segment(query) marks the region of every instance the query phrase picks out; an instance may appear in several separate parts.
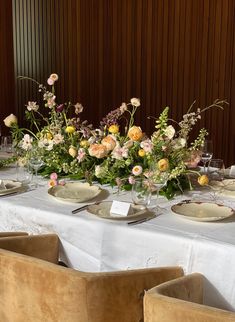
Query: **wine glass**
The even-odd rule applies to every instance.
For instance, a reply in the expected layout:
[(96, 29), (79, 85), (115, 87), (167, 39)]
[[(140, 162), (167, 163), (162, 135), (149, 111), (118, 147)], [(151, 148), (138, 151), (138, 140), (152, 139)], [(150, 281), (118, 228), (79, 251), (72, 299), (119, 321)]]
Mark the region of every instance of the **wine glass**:
[(201, 152), (202, 152), (201, 156), (201, 160), (203, 164), (204, 173), (206, 173), (206, 166), (207, 162), (208, 162), (212, 159), (213, 153), (213, 145), (211, 140), (205, 140), (203, 145), (202, 148)]
[(144, 178), (137, 178), (133, 184), (132, 187), (132, 192), (131, 192), (133, 203), (138, 206), (142, 209), (146, 208), (150, 202), (151, 196), (151, 191), (149, 187), (148, 179)]
[(34, 170), (35, 174), (35, 178), (34, 183), (35, 187), (37, 187), (39, 186), (38, 179), (38, 171), (44, 164), (44, 162), (40, 153), (39, 149), (32, 149), (30, 153), (29, 162), (29, 166)]
[(169, 178), (169, 174), (167, 171), (163, 171), (155, 170), (152, 174), (150, 179), (151, 183), (151, 204), (149, 208), (151, 208), (158, 212), (162, 209), (158, 206), (158, 202), (159, 194), (160, 190), (166, 185)]

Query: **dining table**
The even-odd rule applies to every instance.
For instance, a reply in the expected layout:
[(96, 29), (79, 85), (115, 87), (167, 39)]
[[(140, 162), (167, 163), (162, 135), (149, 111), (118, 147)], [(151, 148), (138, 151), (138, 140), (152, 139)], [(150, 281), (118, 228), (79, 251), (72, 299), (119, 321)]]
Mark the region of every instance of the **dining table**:
[[(63, 201), (48, 192), (48, 179), (42, 179), (38, 187), (31, 186), (27, 189), (19, 192), (0, 196), (0, 231), (25, 231), (31, 234), (56, 233), (61, 240), (60, 259), (70, 267), (78, 270), (92, 272), (109, 271), (168, 266), (181, 266), (186, 274), (194, 272), (201, 272), (205, 278), (204, 300), (206, 304), (235, 311), (235, 218), (233, 210), (235, 206), (235, 194), (222, 195), (209, 188), (192, 190), (175, 196), (171, 201), (161, 196), (157, 200), (159, 208), (157, 214), (152, 207), (151, 212), (155, 213), (155, 218), (132, 225), (128, 224), (132, 220), (127, 218), (104, 218), (92, 213), (87, 208), (75, 213), (71, 213), (74, 209), (87, 204), (92, 204), (94, 200), (78, 203)], [(231, 209), (232, 214), (222, 220), (202, 221), (174, 212), (172, 207), (182, 202), (186, 205), (191, 201), (195, 204), (206, 203), (219, 205), (222, 213), (225, 208)], [(102, 201), (113, 203), (113, 201), (132, 203), (131, 192), (123, 192), (109, 186), (96, 184), (100, 188), (100, 193), (95, 200)], [(0, 180), (16, 180), (16, 167), (0, 168)]]

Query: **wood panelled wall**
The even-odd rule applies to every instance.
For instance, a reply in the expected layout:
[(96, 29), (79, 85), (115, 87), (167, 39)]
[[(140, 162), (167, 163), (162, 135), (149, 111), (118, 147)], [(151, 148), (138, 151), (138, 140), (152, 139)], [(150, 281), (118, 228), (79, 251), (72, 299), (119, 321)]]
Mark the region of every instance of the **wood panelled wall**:
[[(136, 116), (136, 122), (149, 134), (154, 129), (154, 120), (146, 118), (150, 115), (156, 117), (167, 104), (171, 109), (171, 117), (179, 121), (193, 101), (196, 100), (195, 107), (204, 107), (212, 103), (215, 98), (227, 99), (230, 104), (224, 111), (215, 110), (207, 112), (198, 127), (206, 126), (214, 143), (214, 157), (224, 157), (226, 165), (235, 164), (235, 124), (234, 120), (235, 98), (235, 0), (29, 0), (13, 0), (13, 22), (15, 75), (26, 75), (45, 83), (47, 78), (51, 72), (58, 72), (60, 80), (56, 86), (58, 103), (68, 100), (81, 102), (85, 108), (83, 116), (95, 124), (113, 108), (119, 106), (123, 101), (127, 102), (132, 97), (140, 97), (142, 105)], [(16, 81), (16, 109), (22, 121), (25, 102), (37, 96), (36, 88), (26, 81)], [(10, 88), (7, 95), (11, 95)]]
[(2, 120), (10, 113), (15, 112), (15, 78), (14, 74), (13, 53), (12, 22), (12, 5), (11, 1), (5, 0), (1, 0), (0, 5), (0, 43), (1, 47), (0, 54), (0, 122), (2, 135), (9, 134), (7, 128), (3, 126)]

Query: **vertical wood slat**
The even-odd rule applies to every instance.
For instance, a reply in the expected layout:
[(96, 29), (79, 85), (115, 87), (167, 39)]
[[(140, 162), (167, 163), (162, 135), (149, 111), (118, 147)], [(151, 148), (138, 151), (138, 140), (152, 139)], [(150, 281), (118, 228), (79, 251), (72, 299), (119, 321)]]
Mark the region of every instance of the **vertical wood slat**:
[[(181, 117), (195, 98), (197, 106), (202, 107), (209, 104), (216, 98), (227, 98), (231, 105), (224, 112), (218, 111), (208, 112), (200, 123), (200, 127), (205, 125), (217, 143), (215, 147), (215, 157), (224, 157), (226, 164), (235, 163), (235, 142), (231, 150), (230, 139), (234, 142), (235, 130), (233, 115), (235, 100), (234, 59), (235, 55), (234, 18), (235, 4), (233, 0), (88, 0), (29, 0), (13, 0), (15, 63), (15, 75), (26, 75), (35, 78), (44, 83), (51, 72), (57, 72), (61, 78), (57, 85), (57, 101), (71, 100), (75, 102), (80, 99), (85, 108), (83, 117), (87, 118), (96, 124), (108, 112), (133, 96), (141, 97), (142, 106), (136, 117), (136, 121), (150, 134), (154, 128), (154, 121), (146, 119), (148, 115), (158, 116), (165, 105), (170, 105), (171, 115), (179, 121)], [(35, 95), (29, 82), (21, 83), (17, 82), (18, 112), (23, 115), (24, 104)]]

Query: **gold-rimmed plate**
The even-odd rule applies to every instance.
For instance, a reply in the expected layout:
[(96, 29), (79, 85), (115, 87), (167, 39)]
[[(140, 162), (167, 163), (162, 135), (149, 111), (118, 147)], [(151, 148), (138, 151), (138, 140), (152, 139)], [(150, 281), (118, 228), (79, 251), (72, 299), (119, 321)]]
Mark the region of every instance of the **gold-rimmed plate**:
[(20, 191), (22, 188), (22, 183), (17, 181), (11, 180), (7, 180), (3, 179), (5, 180), (1, 180), (0, 191), (0, 196), (9, 195), (7, 194), (12, 194), (12, 193)]
[(48, 190), (48, 194), (57, 199), (61, 201), (73, 203), (79, 203), (88, 201), (93, 199), (99, 195), (101, 193), (102, 189), (97, 186), (93, 185), (88, 184), (90, 183), (73, 182), (69, 182), (64, 185), (59, 185), (52, 187)]
[(217, 203), (203, 202), (198, 202), (188, 202), (187, 203), (183, 202), (172, 206), (171, 209), (175, 214), (179, 215), (183, 218), (196, 221), (206, 222), (210, 222), (222, 220), (230, 217), (234, 214), (234, 210), (230, 207)]
[(154, 213), (150, 211), (146, 208), (142, 209), (142, 207), (136, 206), (132, 204), (131, 205), (129, 214), (126, 216), (117, 215), (110, 212), (112, 204), (112, 201), (106, 201), (96, 204), (90, 205), (87, 207), (87, 211), (95, 215), (100, 218), (105, 219), (119, 221), (124, 221), (138, 219), (152, 217)]

